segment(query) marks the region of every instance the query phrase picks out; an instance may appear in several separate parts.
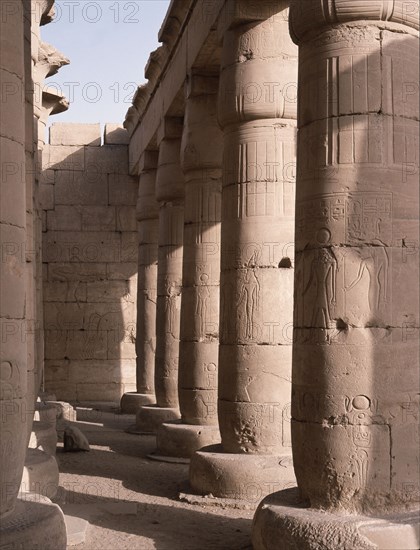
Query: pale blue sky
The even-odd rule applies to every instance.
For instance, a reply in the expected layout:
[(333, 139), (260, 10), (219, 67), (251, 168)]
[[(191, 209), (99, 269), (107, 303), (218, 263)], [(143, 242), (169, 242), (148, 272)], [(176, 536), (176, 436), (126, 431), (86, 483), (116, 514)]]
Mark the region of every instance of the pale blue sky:
[(46, 80), (46, 85), (58, 87), (71, 102), (70, 109), (65, 113), (51, 117), (49, 122), (122, 122), (131, 103), (132, 96), (138, 84), (144, 82), (144, 68), (150, 53), (159, 45), (157, 36), (170, 2), (165, 0), (56, 0), (56, 20), (41, 28), (43, 40), (52, 44), (70, 59), (71, 64), (60, 69), (59, 73)]

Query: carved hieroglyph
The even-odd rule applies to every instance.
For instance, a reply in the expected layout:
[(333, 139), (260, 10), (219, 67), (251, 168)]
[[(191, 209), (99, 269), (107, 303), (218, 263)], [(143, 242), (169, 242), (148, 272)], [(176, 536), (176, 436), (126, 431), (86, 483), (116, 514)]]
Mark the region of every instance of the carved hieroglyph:
[(334, 0), (324, 12), (319, 1), (292, 3), (291, 31), (300, 46), (299, 119), (296, 228), (295, 333), (293, 372), (292, 424), (294, 464), (300, 490), (313, 507), (366, 511), (402, 506), (419, 500), (419, 400), (418, 333), (419, 312), (418, 233), (419, 198), (418, 173), (418, 37), (411, 7), (402, 1), (363, 2)]
[(293, 283), (294, 201), (297, 51), (289, 36), (286, 10), (264, 21), (235, 27), (225, 33), (219, 94), (219, 121), (224, 131), (223, 191), (222, 202), (221, 303), (220, 321), (221, 336), (219, 362), (219, 421), (223, 446), (227, 452), (272, 453), (291, 452), (288, 415), (283, 413), (290, 403)]
[(183, 242), (184, 208), (184, 183), (183, 176), (180, 166), (180, 138), (165, 138), (160, 142), (158, 165), (156, 179), (156, 200), (160, 203), (159, 216), (158, 271), (157, 301), (156, 338), (155, 382), (156, 399), (158, 407), (178, 408), (178, 372), (182, 276)]
[[(217, 383), (219, 304), (221, 192), (222, 134), (216, 120), (218, 78), (191, 75), (188, 84), (187, 101), (181, 150), (181, 160), (185, 178), (184, 258), (183, 263), (183, 292), (181, 312), (181, 329), (179, 386), (180, 407), (182, 419), (186, 424), (217, 425)], [(202, 89), (208, 91), (204, 95)]]

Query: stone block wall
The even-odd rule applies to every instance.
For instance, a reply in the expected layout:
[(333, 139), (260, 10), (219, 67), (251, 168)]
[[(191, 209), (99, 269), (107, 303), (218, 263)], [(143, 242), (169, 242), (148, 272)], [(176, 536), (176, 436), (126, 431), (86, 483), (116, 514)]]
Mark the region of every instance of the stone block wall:
[(73, 401), (117, 401), (124, 392), (134, 390), (136, 386), (135, 335), (135, 311), (137, 284), (137, 233), (135, 209), (138, 183), (136, 179), (128, 175), (128, 156), (126, 131), (114, 125), (106, 125), (103, 145), (101, 145), (100, 124), (69, 124), (57, 123), (50, 127), (50, 143), (45, 146), (43, 157), (43, 168), (40, 192), (43, 211), (43, 263), (45, 350), (45, 389), (56, 394), (58, 399)]

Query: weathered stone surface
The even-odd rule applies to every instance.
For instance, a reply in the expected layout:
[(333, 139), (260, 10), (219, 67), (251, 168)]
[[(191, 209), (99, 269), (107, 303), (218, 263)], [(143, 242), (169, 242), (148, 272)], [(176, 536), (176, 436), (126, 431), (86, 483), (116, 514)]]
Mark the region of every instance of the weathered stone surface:
[(50, 138), (49, 143), (53, 146), (79, 146), (84, 145), (97, 146), (101, 146), (100, 124), (55, 123), (54, 123), (50, 127)]
[(295, 486), (291, 455), (286, 456), (255, 454), (242, 455), (239, 460), (237, 454), (231, 453), (224, 453), (222, 445), (211, 445), (196, 452), (191, 456), (190, 475), (190, 483), (193, 490), (202, 495), (210, 494), (217, 497), (247, 501), (253, 504), (274, 491)]
[(104, 140), (105, 145), (129, 145), (129, 136), (127, 131), (122, 125), (109, 123), (105, 125)]
[(48, 498), (37, 493), (22, 493), (18, 498), (15, 511), (2, 520), (0, 528), (0, 540), (5, 547), (38, 548), (42, 548), (46, 550), (66, 550), (67, 544), (66, 525), (65, 525), (63, 513), (58, 505), (52, 503)]
[(85, 170), (85, 148), (82, 146), (72, 146), (50, 145), (45, 148), (45, 159), (43, 162), (43, 169), (62, 170), (66, 170), (72, 172), (79, 172)]
[(65, 169), (60, 169), (57, 173), (54, 188), (55, 200), (55, 204), (64, 205), (86, 205), (97, 206), (101, 205), (108, 206), (107, 176), (101, 173), (94, 171), (88, 173), (84, 171), (75, 171), (72, 167)]
[(260, 504), (254, 517), (252, 539), (254, 550), (287, 550), (296, 545), (303, 550), (313, 550), (321, 548), (345, 548), (351, 550), (372, 550), (380, 548), (386, 550), (400, 549), (411, 550), (418, 548), (420, 541), (418, 518), (415, 513), (408, 512), (397, 515), (382, 515), (380, 519), (368, 516), (327, 513), (321, 510), (312, 510), (299, 501), (298, 491), (294, 488), (267, 496)]
[(57, 495), (59, 480), (59, 472), (57, 463), (55, 457), (50, 455), (43, 451), (38, 449), (28, 448), (20, 488), (21, 494), (27, 492), (32, 492), (52, 499)]
[(157, 431), (157, 448), (156, 455), (164, 458), (169, 457), (190, 459), (194, 452), (208, 445), (220, 443), (220, 434), (217, 426), (184, 424), (179, 421), (170, 422), (166, 422), (160, 425)]

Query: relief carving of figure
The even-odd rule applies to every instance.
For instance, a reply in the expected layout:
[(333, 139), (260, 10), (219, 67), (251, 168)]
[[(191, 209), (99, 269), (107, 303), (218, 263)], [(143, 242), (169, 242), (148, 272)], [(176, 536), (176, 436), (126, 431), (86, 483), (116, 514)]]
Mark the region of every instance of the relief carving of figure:
[[(334, 325), (330, 307), (336, 305), (336, 284), (338, 268), (338, 264), (334, 253), (329, 249), (322, 248), (317, 251), (317, 256), (312, 260), (309, 279), (303, 291), (303, 295), (305, 295), (313, 283), (315, 286), (315, 298), (312, 316), (312, 327), (332, 328)], [(316, 324), (320, 321), (320, 325)]]
[(260, 292), (261, 286), (256, 271), (258, 267), (259, 252), (255, 251), (252, 255), (248, 263), (248, 269), (241, 275), (241, 286), (239, 295), (237, 305), (243, 304), (245, 315), (245, 339), (252, 339), (254, 336), (254, 331), (255, 315), (260, 306)]
[(176, 317), (177, 303), (177, 299), (180, 294), (180, 285), (176, 281), (172, 281), (167, 278), (166, 281), (166, 289), (165, 310), (167, 318), (168, 324), (167, 332), (171, 334), (174, 337), (176, 337), (177, 329)]
[(210, 292), (208, 286), (209, 276), (204, 272), (200, 277), (199, 285), (197, 288), (197, 299), (195, 313), (198, 319), (199, 324), (198, 335), (200, 340), (204, 340), (206, 335), (206, 320), (208, 304), (208, 301), (210, 297)]
[(371, 312), (380, 308), (382, 302), (387, 302), (388, 277), (389, 265), (389, 259), (385, 248), (381, 247), (364, 247), (358, 252), (360, 260), (357, 274), (354, 280), (348, 285), (346, 285), (345, 290), (349, 291), (360, 283), (365, 273), (368, 275), (368, 299), (369, 309)]

